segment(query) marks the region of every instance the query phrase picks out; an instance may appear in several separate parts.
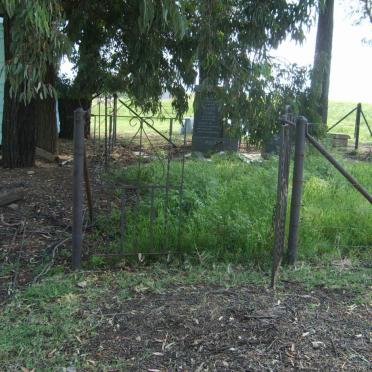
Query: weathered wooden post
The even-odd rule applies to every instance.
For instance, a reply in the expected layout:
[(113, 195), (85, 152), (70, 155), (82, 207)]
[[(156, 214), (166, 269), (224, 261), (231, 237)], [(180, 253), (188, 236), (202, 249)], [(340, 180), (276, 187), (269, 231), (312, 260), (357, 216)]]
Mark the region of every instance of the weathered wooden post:
[(292, 195), (291, 200), (290, 223), (289, 227), (288, 250), (288, 260), (290, 264), (294, 264), (297, 258), (298, 232), (299, 230), (300, 214), (302, 195), (303, 181), (303, 170), (305, 150), (305, 141), (307, 129), (307, 118), (301, 116), (296, 119), (295, 151)]
[(74, 111), (74, 131), (73, 135), (74, 145), (73, 179), (73, 193), (72, 197), (73, 201), (72, 212), (72, 266), (74, 270), (79, 269), (81, 264), (82, 241), (83, 231), (82, 233), (83, 225), (83, 189), (84, 167), (84, 137), (85, 115), (85, 111), (81, 108)]
[(290, 162), (291, 143), (290, 138), (290, 128), (289, 124), (283, 124), (281, 130), (281, 144), (279, 156), (278, 178), (277, 189), (277, 200), (275, 209), (274, 232), (273, 262), (271, 281), (271, 287), (274, 288), (277, 274), (279, 270), (283, 255), (284, 250), (286, 218), (288, 194), (288, 186)]
[(355, 126), (355, 150), (357, 150), (359, 146), (360, 128), (361, 117), (362, 107), (361, 103), (358, 103), (357, 108)]

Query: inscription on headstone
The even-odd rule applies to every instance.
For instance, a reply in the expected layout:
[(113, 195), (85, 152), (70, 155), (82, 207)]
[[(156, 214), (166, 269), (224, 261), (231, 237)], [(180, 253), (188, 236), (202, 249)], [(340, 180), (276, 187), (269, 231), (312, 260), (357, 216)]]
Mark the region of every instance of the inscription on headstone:
[(212, 97), (205, 97), (204, 100), (197, 109), (195, 115), (193, 137), (192, 146), (194, 151), (199, 151), (203, 152), (210, 151), (214, 151), (218, 150), (219, 145), (222, 141), (222, 132), (221, 121), (219, 115), (218, 105)]

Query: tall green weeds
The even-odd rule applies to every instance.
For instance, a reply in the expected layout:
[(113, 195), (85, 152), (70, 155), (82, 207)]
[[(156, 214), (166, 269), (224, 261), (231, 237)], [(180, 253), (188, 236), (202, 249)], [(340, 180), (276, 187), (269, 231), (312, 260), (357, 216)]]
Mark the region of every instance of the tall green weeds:
[[(165, 190), (157, 190), (152, 199), (150, 190), (143, 189), (137, 197), (134, 191), (127, 191), (126, 196), (125, 221), (125, 233), (124, 240), (120, 232), (120, 210), (119, 203), (111, 212), (109, 218), (102, 216), (99, 221), (99, 227), (110, 240), (108, 249), (114, 252), (136, 252), (149, 253), (178, 251), (188, 254), (195, 254), (201, 258), (218, 261), (269, 264), (273, 239), (273, 215), (276, 196), (277, 170), (277, 162), (275, 158), (261, 163), (247, 164), (234, 155), (215, 155), (210, 161), (196, 160), (188, 160), (185, 165), (185, 178), (183, 195), (181, 200), (178, 188), (169, 190), (169, 201), (165, 202)], [(368, 253), (372, 244), (372, 207), (325, 160), (315, 155), (307, 154), (305, 164), (305, 179), (299, 243), (299, 259), (313, 260), (322, 259), (327, 256), (334, 258)], [(345, 161), (345, 165), (368, 189), (372, 191), (372, 175), (370, 163)], [(140, 174), (140, 182), (152, 184), (163, 182), (164, 170), (161, 162), (152, 162), (143, 167)], [(134, 166), (113, 171), (110, 176), (117, 186), (118, 201), (121, 195), (121, 184), (129, 184), (136, 181), (138, 174), (138, 168)], [(170, 171), (170, 183), (175, 185), (179, 184), (182, 163), (173, 161)], [(152, 203), (155, 211), (151, 219)], [(134, 205), (139, 200), (138, 208)]]

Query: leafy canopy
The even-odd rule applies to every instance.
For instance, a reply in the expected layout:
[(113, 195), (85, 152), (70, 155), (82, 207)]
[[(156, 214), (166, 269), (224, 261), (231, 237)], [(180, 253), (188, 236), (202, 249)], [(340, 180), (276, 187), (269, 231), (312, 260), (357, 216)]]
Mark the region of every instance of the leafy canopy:
[(53, 96), (55, 92), (52, 84), (44, 82), (48, 66), (57, 66), (63, 54), (67, 52), (68, 43), (65, 37), (61, 31), (62, 19), (62, 9), (59, 0), (2, 0), (0, 3), (2, 11), (5, 17), (5, 24), (9, 23), (10, 28), (5, 31), (10, 33), (5, 37), (10, 37), (10, 51), (11, 59), (6, 60), (5, 73), (10, 84), (10, 94), (20, 100), (26, 103), (36, 96), (43, 99), (49, 96)]
[(183, 83), (187, 82), (192, 83), (196, 76), (186, 77), (185, 68), (181, 66), (177, 68), (173, 59), (171, 50), (182, 38), (186, 32), (187, 24), (181, 2), (169, 0), (128, 0), (124, 2), (120, 0), (82, 1), (65, 0), (63, 4), (68, 22), (65, 31), (75, 46), (72, 58), (77, 71), (77, 75), (68, 94), (90, 96), (98, 93), (121, 92), (126, 94), (138, 105), (147, 110), (156, 111), (159, 107), (159, 98), (164, 90), (168, 90), (178, 97), (182, 105), (186, 106)]

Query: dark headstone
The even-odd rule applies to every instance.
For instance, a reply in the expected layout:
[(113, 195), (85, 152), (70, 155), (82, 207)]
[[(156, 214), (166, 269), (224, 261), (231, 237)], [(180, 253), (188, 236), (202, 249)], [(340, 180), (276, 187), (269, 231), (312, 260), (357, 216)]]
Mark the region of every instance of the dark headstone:
[(238, 145), (238, 140), (233, 138), (223, 136), (222, 120), (220, 116), (218, 104), (211, 96), (206, 96), (200, 104), (195, 113), (194, 126), (192, 145), (193, 151), (207, 152), (212, 151), (220, 151), (224, 150), (229, 151), (237, 151)]

